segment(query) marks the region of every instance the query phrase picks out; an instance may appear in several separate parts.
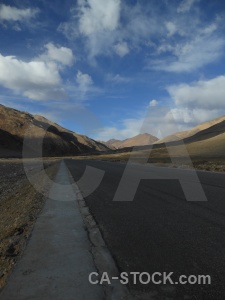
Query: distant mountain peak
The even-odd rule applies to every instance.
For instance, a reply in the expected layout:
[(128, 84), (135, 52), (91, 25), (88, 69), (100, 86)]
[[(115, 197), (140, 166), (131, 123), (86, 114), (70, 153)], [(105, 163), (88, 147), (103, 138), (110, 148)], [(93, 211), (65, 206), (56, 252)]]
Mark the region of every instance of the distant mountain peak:
[(111, 139), (106, 142), (104, 142), (105, 145), (112, 149), (119, 149), (128, 147), (139, 146), (151, 145), (152, 144), (158, 140), (158, 138), (148, 133), (142, 133), (133, 137), (125, 139), (126, 140)]

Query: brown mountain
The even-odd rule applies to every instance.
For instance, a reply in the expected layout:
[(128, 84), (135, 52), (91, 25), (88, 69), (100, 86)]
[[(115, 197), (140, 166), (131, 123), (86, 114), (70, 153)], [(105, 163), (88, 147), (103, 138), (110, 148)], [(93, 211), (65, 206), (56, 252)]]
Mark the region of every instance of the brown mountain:
[(201, 132), (208, 129), (213, 126), (225, 121), (225, 116), (223, 116), (213, 120), (203, 123), (189, 130), (184, 131), (175, 133), (167, 136), (155, 142), (154, 144), (159, 144), (164, 143), (173, 142), (186, 139), (193, 136), (197, 137), (199, 135), (196, 135), (196, 134)]
[(120, 140), (112, 139), (106, 142), (105, 141), (105, 145), (108, 147), (112, 149), (119, 149), (128, 147), (139, 146), (149, 145), (152, 144), (158, 140), (158, 138), (147, 133), (143, 133), (145, 134), (140, 134), (131, 138), (126, 139), (124, 140)]
[(181, 144), (185, 143), (189, 154), (194, 157), (201, 157), (222, 158), (224, 157), (225, 143), (225, 116), (223, 116), (213, 120), (199, 125), (189, 130), (183, 132), (179, 132), (164, 138), (158, 141), (155, 145), (157, 148), (165, 145), (165, 141), (169, 145), (173, 147), (173, 155), (178, 156), (182, 156), (184, 151)]
[(99, 142), (105, 145), (110, 149), (113, 150), (118, 149), (113, 145), (116, 145), (116, 143), (120, 143), (122, 141), (120, 140), (115, 139), (111, 139), (107, 141), (108, 142), (102, 141), (100, 140)]
[(0, 157), (21, 157), (22, 153), (24, 136), (28, 134), (29, 137), (27, 150), (29, 150), (29, 156), (38, 156), (37, 150), (44, 136), (43, 144), (42, 146), (43, 156), (55, 156), (74, 155), (93, 152), (104, 151), (108, 151), (108, 147), (84, 135), (77, 134), (58, 125), (41, 116), (35, 115), (20, 111), (0, 105)]

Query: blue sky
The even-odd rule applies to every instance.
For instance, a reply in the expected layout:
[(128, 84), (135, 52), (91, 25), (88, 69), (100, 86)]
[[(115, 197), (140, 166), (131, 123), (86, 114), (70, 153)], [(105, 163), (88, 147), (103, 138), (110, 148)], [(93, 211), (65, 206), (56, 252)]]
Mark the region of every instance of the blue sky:
[(90, 0), (64, 1), (24, 0), (0, 1), (0, 103), (36, 114), (40, 114), (76, 132), (88, 135), (96, 139), (105, 140), (112, 138), (122, 139), (130, 137), (144, 131), (157, 135), (164, 136), (176, 130), (184, 130), (202, 122), (210, 120), (225, 114), (225, 21), (225, 2), (220, 0), (166, 0), (150, 1), (138, 0)]

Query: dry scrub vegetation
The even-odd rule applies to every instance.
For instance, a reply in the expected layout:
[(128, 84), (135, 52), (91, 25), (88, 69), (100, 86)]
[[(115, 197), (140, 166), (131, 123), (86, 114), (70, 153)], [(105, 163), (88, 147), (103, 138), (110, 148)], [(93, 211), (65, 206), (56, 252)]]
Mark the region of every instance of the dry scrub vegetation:
[[(21, 160), (1, 160), (0, 163), (0, 288), (3, 287), (9, 274), (23, 250), (31, 233), (35, 221), (45, 202), (45, 198), (42, 194), (38, 193), (30, 183), (26, 177)], [(44, 163), (48, 177), (53, 178), (57, 170), (58, 166), (57, 161), (47, 161)], [(35, 171), (35, 162), (32, 167)], [(46, 185), (46, 191), (48, 188)]]
[[(206, 147), (201, 148), (194, 144), (186, 145), (184, 154), (184, 148), (180, 146), (176, 146), (167, 148), (163, 147), (156, 149), (151, 149), (150, 155), (147, 162), (160, 167), (168, 167), (190, 169), (194, 169), (210, 171), (221, 172), (225, 172), (225, 159), (223, 149), (220, 149), (220, 151), (216, 151), (217, 149), (212, 147), (211, 151), (206, 151), (210, 149)], [(149, 154), (149, 150), (140, 150), (132, 153), (131, 151), (120, 153), (83, 156), (78, 156), (73, 159), (83, 159), (98, 160), (116, 162), (126, 162), (132, 157), (132, 161), (136, 163), (142, 163), (145, 156)], [(185, 155), (185, 154), (189, 154), (189, 158)]]

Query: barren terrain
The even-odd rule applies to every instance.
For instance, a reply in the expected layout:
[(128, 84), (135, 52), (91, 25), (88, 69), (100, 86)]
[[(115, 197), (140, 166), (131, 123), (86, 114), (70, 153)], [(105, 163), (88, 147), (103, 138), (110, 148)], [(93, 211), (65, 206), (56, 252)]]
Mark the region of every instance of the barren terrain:
[[(225, 172), (225, 157), (222, 153), (222, 146), (220, 151), (218, 151), (216, 156), (216, 149), (210, 156), (210, 153), (207, 153), (207, 147), (202, 149), (203, 151), (200, 151), (201, 148), (196, 147), (196, 145), (188, 145), (185, 151), (189, 156), (183, 155), (184, 148), (179, 146), (170, 148), (170, 154), (167, 148), (163, 147), (158, 149), (152, 149), (148, 158), (148, 162), (157, 166), (164, 167), (168, 167), (190, 169), (194, 169), (210, 171), (221, 172)], [(133, 152), (127, 150), (126, 152), (111, 154), (106, 154), (87, 156), (77, 156), (73, 159), (87, 159), (107, 161), (118, 162), (127, 162), (132, 156), (132, 162), (139, 163), (143, 163), (143, 157), (149, 154), (149, 150), (141, 150)], [(205, 156), (200, 154), (205, 150)]]
[[(0, 160), (0, 288), (3, 287), (9, 274), (22, 252), (31, 233), (33, 226), (38, 215), (42, 208), (45, 201), (45, 197), (42, 194), (38, 193), (30, 183), (26, 177), (22, 162), (21, 160), (5, 160)], [(44, 164), (49, 177), (53, 178), (58, 167), (57, 160), (46, 160)], [(36, 161), (31, 162), (31, 171), (35, 173)]]

